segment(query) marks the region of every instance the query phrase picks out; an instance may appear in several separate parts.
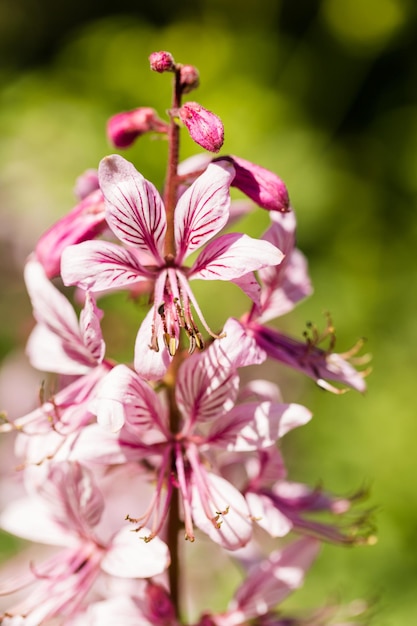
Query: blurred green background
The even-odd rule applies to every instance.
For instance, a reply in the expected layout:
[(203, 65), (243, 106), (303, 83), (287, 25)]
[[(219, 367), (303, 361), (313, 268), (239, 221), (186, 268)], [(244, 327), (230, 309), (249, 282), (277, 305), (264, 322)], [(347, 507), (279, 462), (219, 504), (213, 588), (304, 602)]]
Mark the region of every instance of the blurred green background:
[[(417, 6), (412, 0), (186, 0), (153, 2), (73, 0), (0, 0), (0, 347), (7, 392), (2, 395), (2, 405), (16, 395), (16, 412), (25, 395), (33, 402), (32, 385), (8, 377), (31, 328), (31, 313), (21, 275), (23, 263), (39, 235), (75, 203), (72, 191), (76, 177), (112, 150), (103, 132), (109, 115), (138, 106), (155, 106), (163, 117), (170, 100), (170, 77), (150, 73), (147, 57), (152, 50), (170, 50), (177, 61), (198, 66), (202, 85), (191, 97), (217, 113), (224, 121), (226, 136), (223, 153), (233, 153), (272, 169), (286, 181), (298, 219), (298, 245), (308, 257), (315, 294), (278, 324), (288, 332), (300, 336), (309, 320), (324, 328), (324, 311), (330, 311), (336, 327), (339, 352), (348, 349), (361, 336), (367, 337), (366, 349), (374, 358), (366, 396), (350, 392), (340, 398), (320, 390), (310, 381), (282, 369), (279, 373), (284, 399), (305, 403), (315, 413), (311, 424), (288, 436), (284, 446), (291, 477), (315, 484), (320, 481), (335, 492), (348, 493), (365, 484), (371, 487), (370, 505), (377, 507), (378, 542), (374, 547), (343, 548), (326, 545), (303, 590), (289, 601), (289, 608), (318, 605), (335, 596), (346, 602), (362, 597), (376, 602), (375, 624), (394, 626), (417, 624), (416, 585), (417, 580), (416, 413), (416, 378), (417, 178)], [(130, 323), (118, 323), (123, 301), (111, 298), (104, 302), (106, 335), (112, 355), (131, 360), (136, 311), (130, 305), (122, 313)], [(124, 155), (159, 186), (163, 183), (166, 143), (145, 137)], [(230, 298), (222, 287), (218, 292), (230, 306), (226, 312), (210, 309), (214, 284), (198, 290), (210, 323), (220, 325), (226, 314), (243, 312), (247, 302)], [(260, 209), (246, 224), (254, 236), (263, 233), (269, 216)], [(195, 146), (184, 136), (182, 157), (196, 153)]]

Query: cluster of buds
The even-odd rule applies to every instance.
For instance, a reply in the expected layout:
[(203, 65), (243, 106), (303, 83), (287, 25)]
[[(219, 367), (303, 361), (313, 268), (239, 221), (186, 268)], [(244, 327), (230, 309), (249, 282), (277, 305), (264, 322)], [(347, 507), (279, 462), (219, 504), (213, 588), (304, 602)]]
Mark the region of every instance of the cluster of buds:
[[(26, 346), (32, 367), (53, 375), (54, 387), (44, 385), (37, 408), (11, 421), (4, 415), (0, 431), (14, 434), (23, 495), (5, 506), (0, 516), (0, 527), (15, 535), (57, 547), (56, 552), (32, 564), (24, 573), (0, 579), (0, 596), (25, 591), (7, 606), (0, 620), (4, 626), (140, 624), (162, 626), (191, 624), (184, 610), (187, 588), (182, 567), (184, 550), (194, 549), (202, 533), (242, 566), (243, 580), (223, 613), (202, 608), (195, 626), (322, 624), (327, 610), (304, 617), (283, 617), (277, 605), (301, 585), (324, 540), (347, 544), (369, 541), (370, 526), (367, 513), (352, 508), (362, 493), (343, 498), (289, 479), (278, 443), (288, 432), (307, 423), (312, 417), (308, 408), (284, 399), (275, 381), (254, 379), (241, 383), (241, 370), (273, 359), (302, 372), (333, 393), (349, 388), (365, 391), (364, 372), (356, 369), (355, 350), (344, 355), (334, 352), (334, 332), (331, 326), (321, 337), (314, 329), (305, 341), (288, 336), (267, 323), (288, 312), (312, 291), (306, 260), (295, 244), (296, 220), (284, 182), (273, 173), (238, 156), (203, 154), (178, 163), (180, 128), (184, 126), (196, 144), (215, 154), (223, 145), (223, 126), (218, 116), (194, 102), (182, 103), (182, 96), (198, 86), (199, 75), (193, 66), (177, 64), (169, 52), (157, 52), (150, 56), (151, 70), (173, 74), (173, 102), (165, 122), (149, 107), (115, 115), (108, 123), (108, 136), (116, 148), (126, 148), (147, 131), (166, 134), (170, 147), (163, 195), (119, 154), (108, 156), (76, 182), (79, 203), (40, 238), (25, 267), (25, 280), (36, 323)], [(145, 293), (150, 304), (134, 338), (132, 363), (119, 363), (107, 354), (97, 300), (116, 290), (125, 290), (133, 299)], [(190, 286), (193, 280), (234, 282), (251, 302), (245, 315), (225, 319), (222, 329), (212, 330)], [(270, 226), (260, 239), (227, 230), (246, 211), (269, 210)], [(235, 207), (229, 194), (233, 185), (251, 201)], [(72, 286), (82, 307), (79, 317), (68, 298)], [(262, 538), (277, 545), (267, 554)], [(330, 338), (327, 348), (319, 346), (322, 339)]]

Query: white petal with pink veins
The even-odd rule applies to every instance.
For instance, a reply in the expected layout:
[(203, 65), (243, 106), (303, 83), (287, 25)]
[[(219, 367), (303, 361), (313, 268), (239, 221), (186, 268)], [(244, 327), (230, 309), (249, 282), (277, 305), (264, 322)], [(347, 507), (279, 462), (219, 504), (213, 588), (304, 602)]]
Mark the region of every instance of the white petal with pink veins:
[(61, 264), (61, 274), (65, 285), (76, 285), (91, 292), (103, 291), (131, 286), (139, 282), (150, 278), (150, 273), (139, 263), (137, 255), (133, 252), (115, 244), (103, 241), (88, 241), (66, 248), (63, 253)]
[(119, 155), (113, 155), (104, 158), (99, 165), (99, 183), (105, 198), (106, 208), (106, 218), (115, 235), (124, 243), (149, 251), (154, 257), (157, 264), (162, 263), (166, 225), (166, 218), (165, 209), (159, 194), (154, 185), (145, 179), (135, 168), (132, 164)]
[(0, 515), (0, 527), (10, 533), (28, 540), (45, 544), (70, 547), (76, 545), (80, 539), (57, 523), (53, 521), (50, 512), (41, 499), (33, 497), (28, 497), (11, 502)]
[(320, 542), (311, 538), (303, 538), (290, 544), (279, 551), (271, 553), (268, 559), (262, 561), (251, 569), (247, 577), (238, 589), (226, 614), (239, 616), (241, 623), (264, 614), (281, 602), (291, 593), (302, 585), (304, 577), (317, 555), (320, 547)]
[[(192, 493), (192, 511), (194, 523), (214, 541), (228, 550), (236, 550), (244, 546), (250, 539), (252, 535), (252, 523), (250, 519), (250, 513), (245, 498), (233, 485), (221, 477), (213, 474), (205, 473), (205, 489), (194, 482)], [(201, 495), (201, 489), (205, 490), (205, 494)], [(203, 504), (203, 499), (207, 501), (207, 506)]]
[(282, 537), (288, 534), (291, 530), (293, 526), (289, 519), (285, 516), (276, 508), (268, 497), (257, 494), (249, 491), (246, 495), (246, 499), (252, 516), (256, 523), (273, 537)]
[(272, 265), (278, 265), (283, 259), (283, 253), (268, 242), (255, 239), (243, 234), (231, 233), (217, 238), (208, 244), (198, 257), (190, 272), (190, 278), (210, 280), (233, 280), (251, 272)]
[(163, 336), (163, 329), (161, 325), (160, 331), (157, 335), (159, 351), (151, 349), (150, 345), (153, 334), (154, 306), (152, 306), (141, 325), (136, 337), (134, 352), (134, 366), (137, 373), (148, 380), (157, 380), (163, 378), (166, 373), (172, 359), (164, 343)]
[(101, 564), (103, 570), (107, 573), (116, 576), (128, 578), (148, 578), (162, 573), (169, 565), (170, 560), (168, 548), (164, 542), (157, 537), (148, 542), (144, 542), (144, 538), (150, 534), (149, 530), (145, 528), (138, 532), (134, 532), (134, 527), (128, 526), (119, 531), (113, 539), (110, 547), (104, 557)]
[(183, 194), (178, 201), (175, 213), (175, 239), (177, 251), (177, 263), (181, 264), (190, 253), (203, 245), (219, 232), (227, 222), (229, 217), (230, 197), (229, 190), (231, 181), (234, 176), (234, 171), (231, 165), (210, 164), (207, 168)]

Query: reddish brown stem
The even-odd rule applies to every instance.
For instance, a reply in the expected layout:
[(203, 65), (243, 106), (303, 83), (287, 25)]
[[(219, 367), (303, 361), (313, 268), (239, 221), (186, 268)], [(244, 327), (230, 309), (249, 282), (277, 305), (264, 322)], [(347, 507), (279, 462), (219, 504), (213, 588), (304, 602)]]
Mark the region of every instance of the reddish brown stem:
[(170, 123), (168, 134), (169, 149), (167, 171), (165, 183), (164, 204), (165, 204), (167, 219), (167, 230), (165, 242), (165, 256), (170, 255), (175, 256), (174, 221), (174, 214), (177, 198), (177, 192), (178, 182), (177, 173), (179, 158), (179, 149), (180, 129), (175, 120), (175, 112), (181, 107), (181, 97), (180, 74), (178, 69), (174, 77), (173, 93)]
[[(176, 69), (174, 79), (171, 117), (168, 135), (169, 147), (167, 171), (165, 185), (164, 201), (167, 219), (167, 229), (165, 243), (165, 255), (175, 257), (174, 214), (177, 198), (178, 178), (177, 173), (179, 158), (179, 144), (180, 130), (175, 120), (175, 113), (181, 105), (180, 69)], [(167, 542), (171, 557), (171, 562), (168, 572), (170, 587), (171, 600), (175, 609), (177, 619), (180, 619), (180, 602), (181, 580), (179, 546), (179, 534), (181, 527), (181, 523), (179, 515), (179, 497), (178, 490), (174, 488), (171, 498), (167, 530)], [(174, 358), (169, 372), (166, 378), (169, 399), (170, 413), (170, 430), (173, 436), (178, 432), (180, 418), (175, 399), (175, 385), (177, 369), (181, 360), (180, 351), (178, 351)], [(175, 460), (174, 457), (172, 471), (175, 472)]]

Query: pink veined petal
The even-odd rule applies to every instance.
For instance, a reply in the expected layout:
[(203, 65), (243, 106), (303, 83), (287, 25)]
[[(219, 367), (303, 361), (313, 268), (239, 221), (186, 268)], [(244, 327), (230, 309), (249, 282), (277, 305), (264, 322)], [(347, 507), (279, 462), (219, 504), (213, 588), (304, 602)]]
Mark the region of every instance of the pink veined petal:
[(256, 342), (246, 331), (240, 322), (234, 318), (229, 318), (224, 326), (223, 331), (225, 336), (212, 344), (211, 350), (215, 351), (216, 356), (212, 358), (219, 359), (219, 362), (225, 362), (229, 367), (238, 368), (263, 363), (266, 358), (266, 353), (258, 346)]
[(233, 407), (239, 389), (239, 378), (235, 369), (224, 359), (218, 361), (216, 352), (211, 347), (204, 352), (194, 354), (183, 363), (179, 371), (175, 392), (178, 406), (190, 425), (196, 421), (201, 422), (220, 417)]
[(133, 250), (128, 250), (112, 243), (101, 241), (88, 241), (74, 246), (70, 246), (63, 251), (61, 266), (61, 274), (65, 285), (76, 285), (82, 288), (93, 292), (117, 289), (134, 285), (141, 281), (150, 279), (151, 275), (139, 262), (137, 256)]
[(207, 168), (182, 195), (179, 200), (175, 212), (175, 240), (177, 252), (176, 258), (177, 264), (181, 265), (184, 259), (193, 251), (199, 248), (220, 231), (227, 222), (229, 215), (230, 199), (229, 188), (234, 175), (234, 169), (228, 164), (217, 163), (219, 164), (210, 164)]
[(138, 331), (135, 343), (134, 356), (134, 368), (137, 373), (147, 380), (157, 380), (163, 378), (167, 371), (172, 359), (164, 344), (163, 337), (163, 330), (162, 326), (156, 336), (158, 341), (159, 351), (151, 349), (150, 345), (154, 330), (153, 327), (155, 312), (155, 306), (152, 306), (142, 323)]
[(308, 272), (307, 262), (303, 254), (295, 248), (295, 238), (296, 222), (294, 212), (290, 211), (286, 213), (271, 212), (272, 224), (262, 238), (277, 247), (286, 255), (280, 266), (264, 268), (258, 273), (262, 284), (262, 315), (258, 318), (266, 321), (284, 314), (291, 310), (298, 301), (311, 294), (312, 287)]
[(261, 288), (253, 272), (244, 275), (231, 281), (239, 287), (252, 301), (259, 308), (261, 301)]
[(77, 316), (72, 306), (65, 296), (49, 281), (41, 264), (33, 260), (29, 260), (25, 267), (24, 274), (26, 286), (32, 303), (34, 316), (38, 323), (45, 325), (48, 329), (64, 340), (68, 340), (70, 342), (82, 344)]
[(236, 616), (236, 625), (264, 614), (281, 602), (292, 592), (302, 585), (304, 577), (317, 555), (320, 547), (320, 541), (309, 538), (303, 538), (288, 545), (280, 551), (274, 552), (266, 559), (251, 569), (248, 575), (237, 591), (234, 598), (230, 604), (226, 614)]
[(289, 211), (285, 213), (271, 212), (270, 216), (272, 221), (271, 225), (262, 237), (277, 247), (287, 256), (295, 249), (295, 242), (296, 220), (294, 211), (290, 209)]
[(210, 280), (234, 280), (250, 272), (272, 265), (278, 265), (283, 259), (283, 253), (268, 242), (252, 238), (246, 235), (238, 233), (231, 233), (217, 238), (208, 244), (198, 257), (190, 272), (190, 278)]
[(138, 376), (138, 374), (124, 365), (116, 365), (102, 382), (98, 391), (95, 406), (97, 413), (97, 420), (99, 424), (108, 428), (113, 431), (119, 430), (126, 421), (132, 426), (145, 429), (151, 426), (158, 426), (163, 430), (166, 419), (166, 412), (153, 388)]
[(46, 478), (38, 490), (50, 510), (51, 517), (70, 533), (89, 538), (90, 532), (100, 521), (104, 508), (104, 498), (95, 484), (91, 473), (87, 468), (76, 462), (61, 461), (49, 464)]
[(273, 445), (292, 428), (305, 424), (311, 419), (311, 413), (305, 407), (295, 404), (279, 404), (265, 401), (259, 403), (253, 402), (235, 406), (231, 411), (215, 424), (208, 436), (209, 441), (215, 445), (223, 447), (230, 451), (247, 452), (269, 447)]
[(31, 335), (28, 343), (27, 350), (32, 365), (42, 370), (70, 374), (83, 374), (103, 360), (105, 348), (100, 329), (99, 312), (90, 296), (87, 296), (86, 304), (81, 314), (81, 329), (73, 308), (67, 299), (48, 280), (42, 267), (38, 262), (30, 260), (25, 266), (25, 279), (34, 309), (34, 314), (38, 323)]
[(70, 375), (80, 375), (85, 374), (96, 364), (91, 362), (86, 361), (77, 360), (64, 349), (62, 340), (45, 326), (38, 324), (32, 331), (26, 345), (26, 353), (32, 366), (33, 367), (43, 372), (51, 372)]
[(273, 537), (283, 537), (289, 533), (292, 529), (293, 525), (291, 521), (279, 511), (279, 509), (272, 503), (270, 498), (249, 491), (246, 495), (246, 500), (248, 504), (252, 518), (256, 520), (257, 524)]
[[(309, 296), (314, 291), (308, 273), (307, 260), (299, 250), (294, 250), (290, 256), (281, 275), (279, 285), (270, 289), (264, 289), (261, 298), (261, 313), (257, 318), (260, 322), (264, 323), (290, 312), (298, 302)], [(267, 272), (270, 268), (260, 271), (260, 279), (263, 280), (263, 272)]]
[(148, 578), (163, 573), (169, 565), (170, 559), (168, 548), (164, 542), (155, 536), (150, 542), (145, 542), (142, 538), (150, 535), (149, 529), (143, 528), (140, 536), (137, 532), (132, 532), (132, 528), (128, 526), (119, 531), (112, 540), (111, 544), (101, 563), (102, 569), (107, 573), (114, 576), (126, 578)]
[(17, 429), (27, 434), (34, 435), (49, 433), (53, 429), (64, 435), (78, 430), (93, 417), (88, 405), (96, 395), (97, 385), (109, 370), (109, 365), (104, 363), (94, 368), (85, 375), (78, 378), (49, 398), (39, 407), (30, 413), (16, 419), (14, 423)]
[(0, 527), (4, 530), (19, 537), (32, 541), (49, 545), (70, 547), (75, 545), (79, 542), (79, 538), (75, 534), (70, 532), (54, 520), (41, 498), (37, 497), (25, 497), (8, 504), (2, 512), (0, 516)]
[[(208, 473), (203, 470), (203, 474), (199, 478), (193, 471), (192, 506), (192, 513), (195, 524), (215, 542), (228, 550), (236, 550), (244, 546), (250, 540), (252, 533), (252, 525), (249, 510), (245, 499), (239, 491), (230, 483), (221, 477), (214, 474)], [(210, 510), (207, 511), (204, 502), (205, 499)], [(208, 518), (207, 513), (211, 513), (212, 519)], [(200, 484), (203, 477), (204, 483)]]
[[(93, 462), (102, 464), (115, 465), (127, 463), (129, 459), (125, 453), (129, 453), (129, 449), (125, 450), (120, 446), (117, 432), (112, 432), (95, 423), (84, 427), (80, 434), (73, 443), (70, 450), (67, 454), (67, 458), (72, 461), (77, 461), (81, 463)], [(137, 453), (135, 453), (135, 460), (137, 460)]]
[(179, 408), (190, 423), (196, 420), (200, 422), (213, 419), (222, 415), (231, 409), (236, 399), (239, 383), (239, 378), (236, 373), (237, 368), (249, 365), (258, 364), (264, 361), (267, 356), (257, 346), (256, 342), (247, 334), (241, 324), (231, 317), (224, 326), (224, 337), (217, 339), (202, 353), (196, 353), (184, 362), (179, 370), (176, 388), (176, 398)]
[(105, 345), (101, 331), (100, 322), (102, 315), (102, 311), (97, 308), (94, 298), (88, 291), (86, 295), (85, 305), (80, 315), (80, 327), (84, 344), (95, 359), (97, 363), (101, 363), (104, 357), (105, 351)]
[(255, 379), (250, 381), (241, 388), (239, 395), (239, 399), (242, 401), (254, 399), (261, 401), (262, 400), (267, 400), (278, 403), (278, 402), (282, 402), (282, 396), (279, 388), (276, 384), (266, 380)]
[(192, 156), (180, 162), (178, 169), (178, 175), (184, 177), (189, 175), (192, 179), (192, 175), (196, 172), (206, 169), (213, 159), (212, 155), (205, 153), (200, 153)]
[(166, 218), (165, 209), (159, 194), (153, 184), (148, 181), (136, 170), (132, 164), (119, 155), (114, 155), (103, 158), (99, 166), (99, 183), (105, 198), (106, 206), (106, 218), (115, 235), (123, 242), (150, 252), (154, 257), (157, 264), (163, 264), (164, 242), (166, 230)]

